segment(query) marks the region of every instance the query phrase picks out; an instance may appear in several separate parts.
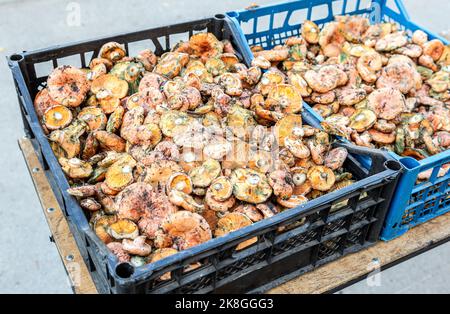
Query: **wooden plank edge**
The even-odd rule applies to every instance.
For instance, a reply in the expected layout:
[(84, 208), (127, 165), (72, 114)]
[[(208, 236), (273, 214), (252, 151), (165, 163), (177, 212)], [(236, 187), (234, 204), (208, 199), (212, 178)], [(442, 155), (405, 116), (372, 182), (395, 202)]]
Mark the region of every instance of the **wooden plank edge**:
[(446, 242), (450, 239), (450, 213), (436, 218), (424, 224), (417, 226), (401, 237), (389, 242), (379, 242), (372, 247), (357, 253), (348, 255), (340, 259), (320, 267), (315, 270), (296, 278), (268, 291), (269, 294), (284, 294), (288, 293), (295, 294), (314, 294), (327, 293), (340, 290), (339, 289), (362, 280), (369, 275), (390, 267), (395, 265), (411, 257), (413, 257)]
[(30, 174), (40, 202), (51, 233), (70, 281), (73, 291), (77, 294), (94, 294), (98, 293), (94, 283), (87, 267), (78, 248), (75, 240), (72, 235), (67, 221), (62, 211), (49, 183), (42, 166), (35, 152), (34, 148), (30, 139), (23, 138), (18, 141), (28, 169)]

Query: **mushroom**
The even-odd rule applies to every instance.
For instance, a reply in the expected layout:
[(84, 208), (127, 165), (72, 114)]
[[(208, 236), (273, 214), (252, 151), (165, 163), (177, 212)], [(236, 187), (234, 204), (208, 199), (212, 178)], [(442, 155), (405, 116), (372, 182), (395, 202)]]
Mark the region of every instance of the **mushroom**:
[(142, 63), (146, 71), (147, 71), (151, 72), (156, 64), (158, 60), (158, 59), (154, 52), (149, 49), (146, 49), (142, 51), (136, 56), (136, 60)]
[(367, 109), (358, 109), (350, 118), (350, 122), (349, 127), (357, 131), (358, 132), (363, 132), (369, 129), (375, 124), (377, 120), (377, 116), (374, 111)]
[(45, 89), (40, 90), (37, 94), (34, 101), (34, 106), (37, 115), (40, 120), (43, 118), (45, 112), (50, 108), (56, 105), (58, 105), (58, 103), (51, 98), (49, 94), (48, 88), (43, 88)]
[(255, 66), (266, 70), (270, 68), (271, 66), (271, 65), (270, 61), (264, 58), (264, 56), (259, 56), (255, 58), (254, 58), (251, 63), (252, 66)]
[(275, 104), (280, 106), (281, 110), (283, 114), (292, 114), (299, 113), (302, 109), (303, 101), (299, 91), (292, 85), (288, 84), (277, 84), (272, 87), (269, 91), (266, 101), (266, 106)]
[(210, 240), (212, 237), (211, 231), (209, 225), (205, 219), (198, 214), (187, 211), (178, 211), (168, 216), (165, 222), (162, 223), (161, 228), (158, 232), (155, 241), (155, 245), (160, 248), (172, 246), (176, 247), (180, 250), (184, 250)]
[(308, 178), (311, 183), (313, 189), (323, 192), (329, 191), (333, 186), (336, 180), (334, 173), (331, 169), (323, 166), (315, 166), (310, 169), (307, 174)]
[(193, 190), (193, 186), (192, 181), (190, 177), (184, 173), (180, 172), (176, 173), (173, 173), (169, 178), (167, 181), (166, 187), (166, 191), (169, 192), (173, 190), (179, 191), (184, 193), (187, 194), (191, 194)]
[(77, 158), (72, 158), (70, 159), (62, 157), (58, 159), (58, 160), (62, 168), (62, 169), (67, 176), (73, 179), (84, 179), (90, 177), (93, 171), (91, 164), (82, 160)]
[(333, 90), (337, 87), (344, 85), (348, 82), (348, 78), (347, 74), (336, 66), (332, 65), (326, 65), (319, 68), (318, 71), (310, 70), (304, 74), (304, 78), (307, 82), (310, 87), (315, 91), (319, 93), (326, 93)]
[(85, 122), (89, 130), (92, 131), (105, 129), (107, 122), (108, 121), (106, 116), (102, 109), (98, 107), (88, 106), (89, 107), (84, 107), (78, 114), (77, 118)]
[(150, 255), (152, 249), (150, 245), (146, 243), (146, 236), (139, 236), (133, 240), (125, 239), (123, 239), (122, 244), (123, 250), (129, 254), (134, 255), (140, 256), (144, 257)]
[(87, 198), (80, 201), (80, 206), (83, 208), (93, 212), (100, 210), (102, 207), (103, 206), (99, 203), (93, 198)]
[(189, 42), (189, 46), (193, 51), (196, 56), (206, 59), (219, 55), (223, 52), (223, 44), (218, 40), (214, 34), (210, 33), (198, 33), (190, 37)]
[(189, 125), (184, 128), (180, 128), (174, 133), (173, 140), (175, 144), (183, 148), (201, 149), (205, 147), (211, 139), (212, 135), (212, 132), (206, 128), (198, 121), (194, 121)]
[(213, 159), (206, 159), (201, 166), (194, 168), (188, 173), (191, 178), (192, 182), (195, 187), (199, 187), (204, 188), (208, 187), (212, 182), (215, 179), (220, 175), (221, 171), (221, 166), (219, 162)]
[(282, 119), (277, 122), (275, 126), (275, 133), (278, 140), (278, 144), (283, 148), (285, 144), (285, 138), (291, 135), (294, 135), (298, 137), (303, 137), (305, 134), (302, 128), (303, 124), (301, 115), (289, 114)]
[(386, 145), (394, 143), (396, 140), (396, 134), (395, 132), (389, 133), (380, 132), (380, 131), (373, 129), (372, 129), (368, 131), (371, 137), (374, 142)]
[(208, 192), (214, 200), (221, 202), (228, 200), (232, 195), (233, 193), (233, 187), (230, 181), (227, 177), (223, 176), (218, 178), (213, 181), (212, 182), (208, 189)]
[(208, 157), (216, 160), (220, 160), (223, 158), (232, 151), (232, 144), (227, 140), (221, 136), (214, 136), (205, 147), (204, 146), (203, 153)]
[(125, 57), (126, 53), (125, 47), (122, 45), (116, 42), (108, 42), (102, 46), (99, 52), (99, 57), (102, 58), (106, 59), (114, 63), (118, 62), (119, 61), (123, 58)]
[[(227, 214), (219, 219), (215, 232), (215, 236), (218, 237), (224, 236), (232, 232), (248, 226), (252, 224), (252, 220), (245, 215), (237, 212), (233, 212)], [(241, 250), (247, 247), (252, 245), (257, 242), (257, 237), (255, 237), (244, 241), (237, 246), (235, 250)]]
[(72, 187), (67, 190), (67, 191), (69, 194), (73, 196), (82, 198), (91, 197), (95, 196), (97, 192), (97, 187), (94, 185), (80, 185), (82, 186)]
[(65, 65), (54, 69), (47, 79), (47, 87), (49, 95), (54, 101), (61, 105), (71, 107), (79, 107), (85, 99), (88, 91), (89, 91), (89, 83), (84, 72), (76, 67)]
[(89, 66), (90, 69), (94, 69), (95, 68), (99, 65), (104, 65), (108, 71), (112, 69), (113, 65), (113, 64), (110, 60), (103, 58), (93, 58), (90, 63)]
[(114, 190), (119, 191), (123, 190), (127, 186), (132, 183), (134, 179), (133, 176), (133, 170), (136, 165), (136, 162), (130, 155), (126, 154), (121, 159), (117, 161), (109, 167), (105, 175), (105, 181), (108, 186), (109, 187)]
[(297, 158), (304, 159), (309, 158), (309, 157), (311, 153), (309, 149), (305, 144), (302, 139), (295, 136), (289, 136), (285, 138), (285, 143), (284, 143), (287, 149)]
[(266, 50), (255, 52), (253, 53), (256, 58), (258, 57), (262, 57), (268, 61), (271, 62), (278, 62), (286, 60), (289, 58), (289, 49), (283, 47), (283, 48), (278, 49)]
[(169, 199), (172, 204), (182, 207), (183, 209), (191, 212), (200, 213), (204, 210), (204, 205), (200, 204), (197, 203), (192, 196), (181, 191), (175, 190), (171, 190), (169, 193)]
[(157, 159), (152, 163), (150, 165), (143, 168), (143, 171), (137, 179), (138, 181), (147, 183), (156, 188), (161, 185), (161, 182), (167, 182), (170, 177), (175, 173), (183, 172), (183, 170), (180, 165), (176, 162), (172, 160)]
[(406, 111), (405, 98), (402, 93), (398, 90), (390, 88), (382, 88), (376, 90), (369, 95), (367, 99), (368, 101), (368, 108), (372, 110), (379, 118), (387, 120), (392, 120), (402, 113)]
[(270, 173), (268, 177), (268, 181), (273, 190), (274, 195), (283, 199), (287, 199), (291, 197), (293, 192), (293, 180), (290, 172), (283, 170), (277, 170), (271, 173)]
[(227, 199), (223, 201), (219, 201), (215, 199), (212, 195), (211, 190), (208, 189), (206, 193), (204, 201), (210, 209), (216, 212), (222, 213), (226, 213), (229, 210), (235, 205), (236, 201), (235, 197), (230, 197)]
[(125, 251), (123, 247), (122, 243), (116, 242), (112, 242), (107, 244), (108, 249), (117, 257), (120, 263), (123, 263), (130, 262), (131, 256), (127, 253)]
[(271, 67), (270, 69), (263, 74), (261, 79), (259, 83), (257, 84), (256, 88), (263, 96), (267, 96), (267, 95), (273, 86), (278, 84), (282, 84), (286, 82), (286, 76), (282, 72), (275, 68)]
[(70, 109), (64, 106), (60, 105), (56, 105), (51, 107), (46, 110), (42, 117), (42, 121), (48, 130), (56, 130), (64, 128), (68, 126), (72, 121), (73, 117), (72, 113)]
[(281, 198), (277, 198), (277, 202), (282, 206), (289, 209), (295, 208), (307, 202), (308, 202), (308, 198), (307, 198), (303, 195), (292, 195), (290, 198), (286, 199)]
[(111, 74), (107, 74), (99, 77), (92, 82), (91, 87), (91, 91), (99, 100), (106, 99), (121, 99), (128, 95), (128, 83), (124, 80), (119, 79), (115, 75)]
[(154, 73), (158, 74), (166, 78), (171, 79), (179, 75), (183, 67), (188, 63), (189, 59), (189, 55), (184, 53), (176, 52), (169, 52), (164, 54), (156, 65), (154, 69)]
[(233, 212), (242, 214), (248, 217), (252, 222), (256, 222), (260, 221), (264, 219), (264, 217), (260, 211), (254, 206), (249, 204), (244, 204), (246, 205), (241, 205), (234, 209)]
[(94, 230), (99, 239), (106, 244), (110, 243), (114, 240), (110, 234), (108, 233), (109, 227), (109, 226), (117, 221), (117, 217), (114, 215), (104, 215), (97, 218), (94, 223)]
[(121, 127), (123, 121), (123, 117), (125, 113), (125, 108), (121, 106), (118, 106), (110, 115), (108, 119), (106, 127), (106, 131), (112, 133), (116, 133)]
[(183, 132), (185, 128), (193, 122), (193, 118), (184, 112), (174, 110), (170, 110), (165, 112), (161, 116), (161, 120), (160, 118), (159, 126), (163, 134), (168, 137), (173, 137), (175, 134)]
[(73, 158), (80, 154), (81, 146), (80, 137), (85, 133), (86, 129), (86, 124), (80, 120), (76, 120), (66, 128), (62, 130), (56, 130), (52, 132), (49, 136), (49, 140), (58, 144), (64, 151), (67, 158)]
[(319, 42), (319, 38), (320, 30), (318, 26), (314, 22), (306, 20), (302, 26), (302, 38), (304, 38), (308, 43), (313, 44), (318, 44)]
[(266, 176), (256, 171), (248, 169), (238, 168), (231, 173), (230, 180), (233, 185), (233, 193), (235, 197), (239, 200), (247, 202), (253, 204), (257, 204), (265, 202), (272, 194), (272, 189), (268, 182)]
[(269, 202), (267, 203), (265, 203), (256, 205), (256, 207), (263, 215), (265, 219), (266, 219), (270, 218), (279, 213), (279, 211), (278, 209), (273, 203)]
[[(165, 258), (173, 255), (178, 253), (179, 252), (175, 249), (171, 248), (160, 248), (162, 249), (158, 249), (153, 252), (149, 259), (149, 263), (154, 263)], [(158, 278), (163, 281), (170, 280), (171, 278), (171, 274), (172, 273), (168, 272)]]
[(138, 227), (135, 223), (130, 220), (126, 219), (119, 219), (119, 220), (109, 225), (108, 232), (113, 238), (117, 240), (126, 239), (136, 239), (139, 235), (139, 231)]
[(108, 150), (112, 150), (118, 152), (124, 152), (125, 150), (125, 145), (126, 143), (124, 139), (117, 135), (116, 134), (101, 130), (97, 131), (95, 131), (94, 134), (95, 138), (99, 141), (100, 145)]
[(240, 96), (243, 92), (242, 82), (240, 78), (236, 74), (227, 72), (228, 73), (222, 74), (219, 78), (219, 83), (224, 89), (226, 94), (233, 97), (234, 96)]
[(325, 157), (325, 163), (324, 165), (334, 171), (339, 169), (342, 168), (348, 156), (348, 150), (344, 148), (340, 147), (332, 150), (327, 153)]

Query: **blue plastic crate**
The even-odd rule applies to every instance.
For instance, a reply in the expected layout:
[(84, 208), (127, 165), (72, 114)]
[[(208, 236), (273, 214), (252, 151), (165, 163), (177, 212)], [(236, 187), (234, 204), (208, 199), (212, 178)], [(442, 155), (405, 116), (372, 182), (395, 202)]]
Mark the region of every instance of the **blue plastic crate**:
[[(426, 32), (430, 39), (439, 39), (448, 44), (447, 40), (412, 22), (401, 0), (296, 0), (247, 10), (228, 12), (228, 16), (232, 22), (234, 33), (240, 33), (238, 40), (241, 46), (247, 64), (251, 63), (253, 56), (249, 46), (258, 45), (266, 49), (270, 49), (277, 45), (282, 44), (287, 38), (300, 35), (301, 26), (304, 20), (312, 20), (321, 27), (328, 22), (333, 21), (335, 15), (362, 15), (368, 17), (371, 23), (390, 22), (395, 22), (410, 35), (415, 31), (420, 29)], [(412, 158), (403, 158), (392, 152), (392, 156), (403, 164), (404, 170), (398, 184), (390, 210), (387, 216), (381, 239), (386, 240), (391, 240), (407, 232), (410, 228), (450, 211), (450, 172), (441, 178), (437, 176), (442, 166), (450, 162), (450, 150), (437, 155), (430, 157), (419, 162)], [(309, 124), (319, 126), (323, 118), (308, 105), (304, 104), (305, 112), (303, 116), (307, 118)], [(428, 183), (416, 184), (419, 173), (433, 169), (433, 173)], [(369, 166), (371, 161), (363, 158), (360, 162), (365, 166)]]

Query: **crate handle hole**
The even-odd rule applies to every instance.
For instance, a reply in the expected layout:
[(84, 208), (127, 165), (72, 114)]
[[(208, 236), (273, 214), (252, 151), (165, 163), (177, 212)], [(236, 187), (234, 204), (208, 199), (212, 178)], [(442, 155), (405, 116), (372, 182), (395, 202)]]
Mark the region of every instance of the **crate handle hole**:
[(400, 171), (402, 168), (401, 164), (399, 162), (392, 160), (390, 160), (385, 162), (385, 167), (390, 170), (396, 171)]
[(124, 279), (130, 278), (134, 273), (134, 268), (131, 264), (127, 263), (122, 263), (118, 265), (117, 266), (115, 271), (117, 276)]
[(23, 55), (18, 54), (14, 54), (10, 56), (10, 60), (16, 62), (22, 61), (23, 59)]

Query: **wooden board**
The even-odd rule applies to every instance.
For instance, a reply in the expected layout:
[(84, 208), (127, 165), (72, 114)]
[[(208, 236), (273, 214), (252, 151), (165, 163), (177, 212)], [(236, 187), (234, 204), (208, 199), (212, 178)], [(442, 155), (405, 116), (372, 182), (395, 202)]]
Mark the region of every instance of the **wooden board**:
[(42, 170), (42, 166), (29, 139), (20, 139), (19, 144), (21, 149), (35, 187), (45, 216), (51, 232), (53, 241), (54, 241), (61, 257), (63, 263), (71, 282), (73, 291), (78, 294), (91, 294), (98, 292), (91, 277), (87, 267), (82, 257), (74, 239), (70, 231), (68, 223), (58, 203), (45, 174)]
[[(429, 222), (412, 229), (405, 235), (390, 242), (380, 242), (371, 248), (342, 258), (334, 262), (330, 263), (279, 286), (269, 291), (271, 293), (311, 294), (325, 293), (339, 289), (363, 278), (377, 268), (383, 268), (393, 265), (445, 242), (450, 239), (450, 212)], [(21, 139), (19, 143), (29, 170), (55, 242), (67, 272), (70, 278), (79, 277), (79, 284), (74, 286), (74, 293), (98, 293), (77, 247), (65, 218), (52, 191), (45, 175), (42, 171), (32, 171), (36, 168), (42, 169), (31, 142), (29, 139)], [(74, 273), (72, 263), (80, 264), (79, 273)], [(70, 255), (74, 257), (71, 263), (65, 258)], [(53, 212), (48, 212), (47, 208), (55, 208)]]

